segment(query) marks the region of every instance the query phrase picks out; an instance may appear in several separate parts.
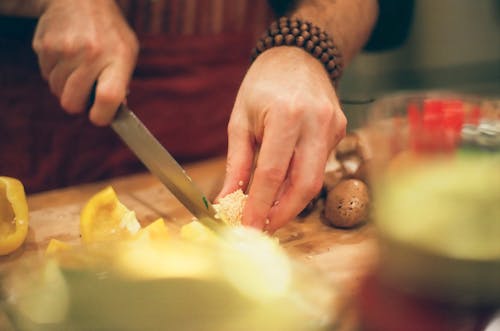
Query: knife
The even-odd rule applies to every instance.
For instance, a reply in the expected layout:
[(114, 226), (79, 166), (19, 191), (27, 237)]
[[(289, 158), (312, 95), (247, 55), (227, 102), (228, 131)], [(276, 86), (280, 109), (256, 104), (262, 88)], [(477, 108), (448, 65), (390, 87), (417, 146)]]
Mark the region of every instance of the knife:
[[(145, 126), (135, 114), (123, 102), (119, 107), (110, 125), (111, 127), (139, 159), (168, 189), (199, 221), (213, 230), (217, 230), (220, 225), (215, 216), (215, 209), (202, 192), (193, 182), (186, 172)], [(90, 98), (90, 106), (93, 102), (95, 97), (95, 85)]]

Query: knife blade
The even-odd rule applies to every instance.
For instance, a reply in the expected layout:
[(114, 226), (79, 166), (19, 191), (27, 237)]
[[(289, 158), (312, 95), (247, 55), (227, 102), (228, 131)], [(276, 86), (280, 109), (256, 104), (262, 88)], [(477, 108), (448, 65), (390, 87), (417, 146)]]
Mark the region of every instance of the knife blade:
[(205, 225), (215, 230), (219, 225), (215, 217), (215, 209), (202, 192), (194, 183), (179, 164), (151, 133), (134, 113), (122, 102), (111, 124), (111, 127), (140, 160), (168, 189), (196, 218)]

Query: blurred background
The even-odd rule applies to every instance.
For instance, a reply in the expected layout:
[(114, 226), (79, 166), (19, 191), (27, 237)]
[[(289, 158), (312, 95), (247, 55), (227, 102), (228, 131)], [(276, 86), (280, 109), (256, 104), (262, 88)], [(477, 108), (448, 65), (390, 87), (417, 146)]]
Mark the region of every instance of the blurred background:
[[(148, 127), (181, 163), (226, 154), (226, 127), (239, 85), (248, 67), (250, 50), (272, 17), (269, 0), (117, 0), (127, 20), (139, 37), (141, 49), (127, 101)], [(381, 7), (379, 23), (365, 49), (346, 69), (339, 88), (350, 130), (361, 125), (371, 100), (394, 91), (422, 89), (447, 89), (498, 96), (500, 92), (500, 0), (378, 0)], [(37, 59), (31, 47), (31, 43), (36, 24), (36, 18), (0, 16), (0, 151), (0, 173), (22, 179), (31, 193), (53, 188), (94, 181), (144, 170), (142, 166), (112, 131), (91, 125), (84, 116), (71, 116), (62, 111), (56, 98), (40, 75)], [(289, 0), (272, 0), (283, 7)], [(200, 109), (211, 115), (200, 117)], [(183, 109), (181, 117), (177, 109)]]
[[(454, 90), (490, 96), (500, 96), (500, 0), (417, 0), (412, 3), (407, 1), (382, 1), (386, 7), (382, 7), (381, 18), (393, 22), (379, 31), (380, 38), (398, 39), (382, 50), (370, 46), (354, 60), (346, 70), (340, 85), (340, 94), (343, 100), (366, 101), (381, 95), (401, 90), (430, 89), (441, 89)], [(344, 103), (344, 107), (350, 119), (350, 128), (357, 126), (362, 116), (358, 110), (366, 109), (366, 104), (356, 105)]]

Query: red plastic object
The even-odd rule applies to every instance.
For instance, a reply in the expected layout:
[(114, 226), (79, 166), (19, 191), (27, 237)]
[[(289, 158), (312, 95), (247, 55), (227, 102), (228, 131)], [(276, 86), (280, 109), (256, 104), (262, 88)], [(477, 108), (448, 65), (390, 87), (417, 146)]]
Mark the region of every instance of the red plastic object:
[(474, 106), (468, 114), (467, 112), (466, 122), (475, 126), (479, 125), (479, 121), (481, 117), (481, 111), (479, 106)]
[(407, 111), (407, 115), (410, 128), (410, 141), (412, 149), (418, 152), (424, 153), (445, 152), (450, 152), (454, 151), (460, 139), (461, 129), (464, 123), (465, 117), (464, 105), (462, 100), (452, 99), (426, 99), (420, 106), (415, 103), (409, 103)]

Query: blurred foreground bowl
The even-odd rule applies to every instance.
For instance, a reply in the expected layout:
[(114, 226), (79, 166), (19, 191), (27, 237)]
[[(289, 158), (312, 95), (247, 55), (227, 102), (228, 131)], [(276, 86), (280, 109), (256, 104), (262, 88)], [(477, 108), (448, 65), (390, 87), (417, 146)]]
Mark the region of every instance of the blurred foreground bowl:
[(374, 198), (373, 214), (380, 238), (380, 254), (379, 276), (385, 284), (416, 295), (450, 303), (481, 306), (500, 304), (500, 99), (488, 99), (449, 92), (396, 93), (377, 100), (369, 110), (367, 124), (358, 130), (363, 139), (370, 143), (371, 155), (369, 176)]
[(193, 330), (208, 331), (257, 330), (282, 331), (324, 331), (336, 321), (335, 293), (328, 282), (314, 271), (290, 259), (274, 239), (254, 229), (241, 227), (229, 227), (215, 239), (207, 241), (188, 241), (179, 239), (119, 241), (73, 248), (56, 255), (23, 260), (2, 275), (0, 309), (5, 311), (16, 330), (24, 331), (85, 330), (159, 331), (164, 330), (189, 331)]

